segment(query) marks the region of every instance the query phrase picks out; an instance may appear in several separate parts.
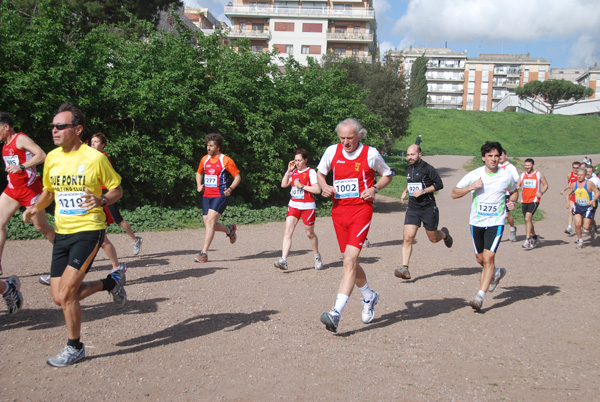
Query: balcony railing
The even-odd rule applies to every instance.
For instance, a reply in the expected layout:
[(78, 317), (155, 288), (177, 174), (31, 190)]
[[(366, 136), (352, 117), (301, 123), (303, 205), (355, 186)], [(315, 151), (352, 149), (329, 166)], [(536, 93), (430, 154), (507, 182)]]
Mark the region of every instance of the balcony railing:
[(268, 39), (270, 38), (270, 34), (269, 30), (254, 30), (250, 29), (240, 30), (235, 30), (233, 29), (226, 32), (227, 37), (232, 38), (245, 38)]
[(293, 7), (254, 6), (225, 6), (225, 16), (247, 16), (270, 17), (286, 17), (290, 16), (301, 17), (340, 18), (351, 19), (374, 19), (375, 15), (374, 10), (369, 10), (360, 8), (346, 9), (341, 10), (330, 8)]
[(374, 34), (361, 34), (350, 32), (341, 33), (339, 32), (327, 32), (327, 40), (342, 40), (368, 42), (373, 42)]
[(455, 76), (441, 76), (430, 74), (426, 74), (426, 79), (429, 81), (455, 81), (460, 82), (464, 81), (464, 74), (459, 74)]

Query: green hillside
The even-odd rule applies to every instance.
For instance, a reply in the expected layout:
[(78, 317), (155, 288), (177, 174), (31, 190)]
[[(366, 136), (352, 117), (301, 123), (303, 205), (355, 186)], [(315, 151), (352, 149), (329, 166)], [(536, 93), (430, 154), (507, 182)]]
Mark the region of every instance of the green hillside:
[(537, 115), (520, 113), (503, 113), (455, 110), (443, 110), (419, 108), (411, 111), (410, 135), (397, 142), (392, 151), (395, 155), (405, 150), (408, 146), (413, 143), (418, 135), (422, 135), (422, 149), (424, 154), (477, 155), (484, 141), (499, 141), (511, 156), (531, 157), (540, 156), (575, 155), (600, 154), (600, 116)]

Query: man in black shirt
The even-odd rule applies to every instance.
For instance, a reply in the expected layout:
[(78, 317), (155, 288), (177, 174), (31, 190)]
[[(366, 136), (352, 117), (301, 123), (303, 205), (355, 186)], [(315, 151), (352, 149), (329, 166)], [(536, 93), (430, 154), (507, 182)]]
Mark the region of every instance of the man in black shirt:
[(452, 246), (453, 240), (447, 228), (443, 227), (441, 230), (437, 230), (439, 221), (439, 212), (435, 200), (434, 193), (443, 188), (442, 180), (434, 167), (422, 160), (422, 153), (419, 145), (413, 144), (407, 149), (407, 159), (410, 165), (406, 167), (407, 187), (402, 194), (401, 201), (405, 205), (405, 196), (409, 195), (408, 205), (405, 216), (402, 252), (402, 267), (395, 270), (395, 276), (404, 279), (412, 279), (408, 267), (412, 251), (412, 245), (418, 229), (422, 222), (430, 242), (436, 243), (443, 239), (448, 248)]

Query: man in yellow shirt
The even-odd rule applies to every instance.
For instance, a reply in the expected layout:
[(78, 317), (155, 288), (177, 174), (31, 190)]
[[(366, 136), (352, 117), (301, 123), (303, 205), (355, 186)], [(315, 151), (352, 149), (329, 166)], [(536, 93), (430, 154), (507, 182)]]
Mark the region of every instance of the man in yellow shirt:
[[(81, 322), (81, 312), (80, 300), (102, 290), (109, 291), (120, 309), (126, 304), (125, 282), (125, 271), (115, 270), (104, 279), (90, 282), (83, 282), (104, 239), (107, 220), (102, 206), (115, 203), (122, 195), (120, 184), (121, 178), (114, 170), (106, 157), (99, 152), (82, 143), (80, 136), (85, 130), (86, 123), (85, 117), (80, 109), (68, 103), (62, 103), (51, 125), (54, 144), (59, 147), (48, 153), (44, 166), (43, 179), (43, 191), (35, 204), (24, 211), (22, 219), (26, 222), (30, 222), (32, 217), (55, 201), (55, 223), (56, 237), (54, 242), (51, 269), (51, 293), (53, 301), (62, 308), (68, 332), (68, 343), (58, 355), (47, 360), (47, 364), (56, 367), (64, 367), (76, 363), (85, 357), (84, 345), (80, 342)], [(102, 185), (110, 191), (102, 195)]]

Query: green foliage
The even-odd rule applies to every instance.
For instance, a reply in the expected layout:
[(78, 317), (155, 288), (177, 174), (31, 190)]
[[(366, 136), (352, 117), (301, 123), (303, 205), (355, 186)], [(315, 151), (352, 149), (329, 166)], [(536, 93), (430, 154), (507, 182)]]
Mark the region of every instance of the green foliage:
[(425, 107), (427, 102), (427, 90), (428, 90), (426, 77), (427, 65), (428, 59), (423, 55), (417, 58), (413, 64), (411, 69), (410, 86), (408, 92), (408, 104), (411, 109), (421, 107)]
[(480, 155), (481, 145), (486, 141), (499, 141), (507, 151), (509, 156), (525, 157), (588, 154), (600, 153), (600, 143), (596, 140), (600, 129), (600, 116), (590, 116), (537, 115), (518, 113), (498, 113), (474, 111), (428, 109), (420, 108), (411, 110), (411, 134), (408, 138), (398, 141), (392, 150), (395, 155), (405, 151), (415, 136), (421, 134), (423, 140), (421, 147), (425, 155)]
[[(144, 206), (131, 210), (121, 210), (122, 217), (128, 221), (136, 233), (148, 231), (159, 231), (185, 229), (195, 229), (203, 227), (202, 208), (185, 208), (181, 209)], [(285, 221), (287, 208), (283, 206), (273, 206), (260, 209), (254, 209), (248, 204), (231, 206), (227, 208), (220, 221), (226, 225), (232, 223), (240, 225), (256, 224), (275, 221)], [(22, 218), (22, 211), (18, 211), (9, 221), (7, 225), (7, 238), (11, 240), (34, 239), (41, 239), (44, 237), (32, 225), (23, 223)], [(328, 201), (318, 202), (317, 217), (331, 216), (332, 201)], [(113, 224), (107, 228), (107, 233), (124, 233), (119, 225)], [(48, 222), (54, 227), (54, 216), (47, 213)]]
[(384, 144), (381, 134), (389, 133), (380, 116), (368, 110), (364, 103), (366, 92), (354, 85), (347, 85), (346, 72), (338, 68), (324, 69), (313, 63), (306, 67), (289, 58), (284, 74), (273, 61), (276, 53), (253, 53), (247, 40), (235, 44), (235, 49), (221, 44), (219, 35), (192, 34), (180, 27), (180, 36), (157, 31), (151, 23), (130, 16), (130, 21), (119, 25), (100, 25), (88, 32), (77, 24), (78, 15), (63, 2), (57, 7), (49, 0), (38, 2), (35, 15), (28, 17), (14, 9), (10, 0), (0, 4), (0, 108), (14, 115), (16, 129), (28, 133), (46, 152), (54, 148), (48, 125), (61, 101), (70, 101), (81, 107), (87, 117), (90, 133), (101, 131), (108, 136), (107, 152), (123, 179), (124, 197), (122, 201), (124, 208), (144, 205), (180, 207), (196, 205), (195, 171), (205, 151), (204, 136), (210, 132), (222, 132), (225, 142), (225, 153), (232, 157), (241, 171), (242, 183), (236, 191), (234, 203), (245, 200), (255, 207), (270, 205), (286, 198), (279, 190), (280, 178), (296, 148), (305, 147), (316, 161), (327, 146), (338, 141), (333, 130), (337, 123), (346, 117), (356, 117), (370, 133), (365, 142), (378, 148)]
[(347, 71), (346, 81), (350, 84), (354, 84), (366, 91), (364, 103), (368, 110), (381, 116), (385, 128), (381, 131), (372, 133), (383, 140), (383, 148), (387, 150), (391, 148), (395, 141), (407, 135), (409, 110), (405, 101), (405, 81), (400, 69), (400, 62), (391, 60), (384, 64), (378, 63), (368, 63), (355, 58), (341, 59), (332, 53), (323, 58), (322, 66), (326, 69), (338, 68)]
[(389, 185), (380, 192), (380, 194), (391, 197), (400, 199), (403, 192), (406, 187), (407, 183), (405, 171), (408, 164), (405, 158), (403, 161), (400, 156), (385, 156), (385, 160), (388, 165), (395, 173), (395, 175), (390, 185)]
[(585, 87), (563, 79), (559, 80), (535, 81), (529, 82), (522, 87), (516, 87), (515, 92), (521, 99), (536, 98), (540, 97), (544, 101), (550, 105), (549, 113), (553, 112), (557, 104), (562, 100), (566, 101), (571, 100), (580, 100), (588, 97), (595, 93), (593, 89)]

